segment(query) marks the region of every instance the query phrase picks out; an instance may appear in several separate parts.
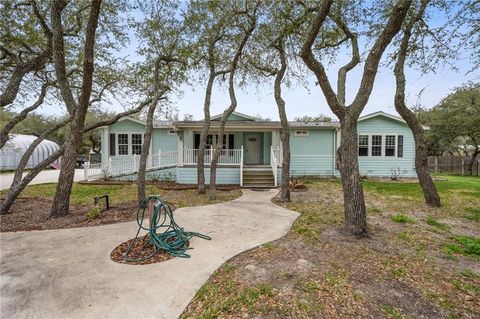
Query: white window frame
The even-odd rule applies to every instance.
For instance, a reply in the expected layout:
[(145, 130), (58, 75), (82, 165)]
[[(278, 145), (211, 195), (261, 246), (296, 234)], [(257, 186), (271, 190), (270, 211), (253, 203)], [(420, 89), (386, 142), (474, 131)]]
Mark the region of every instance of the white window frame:
[[(141, 132), (137, 131), (138, 132), (133, 131), (130, 131), (126, 132), (116, 132), (111, 134), (115, 134), (115, 145), (116, 155), (114, 156), (121, 156), (119, 157), (126, 156), (133, 156), (132, 147), (132, 134), (141, 134), (142, 136), (142, 142), (141, 144), (143, 147), (143, 143), (145, 139), (145, 132)], [(127, 140), (128, 150), (128, 154), (124, 154), (120, 155), (119, 150), (118, 135), (122, 135), (120, 134), (125, 134), (128, 136)]]
[[(358, 133), (357, 138), (358, 140), (358, 136), (363, 135), (367, 135), (368, 137), (368, 141), (369, 145), (368, 150), (368, 156), (359, 156), (358, 153), (358, 141), (357, 144), (357, 154), (358, 158), (369, 159), (394, 159), (398, 158), (398, 135), (400, 134), (394, 133)], [(372, 145), (373, 147), (372, 140), (372, 136), (375, 136), (382, 136), (381, 153), (382, 151), (381, 156), (372, 156)], [(386, 143), (386, 136), (395, 136), (395, 155), (393, 156), (387, 156), (385, 155)], [(405, 136), (403, 146), (405, 151)]]
[(309, 135), (309, 130), (303, 129), (296, 129), (298, 130), (294, 130), (294, 136), (297, 137), (308, 137)]
[[(370, 135), (366, 134), (358, 134), (357, 141), (357, 156), (362, 158), (369, 157), (370, 155)], [(366, 136), (367, 138), (367, 146), (366, 144), (367, 151), (367, 155), (359, 155), (360, 141), (360, 136)], [(365, 145), (362, 145), (362, 147), (365, 147)]]

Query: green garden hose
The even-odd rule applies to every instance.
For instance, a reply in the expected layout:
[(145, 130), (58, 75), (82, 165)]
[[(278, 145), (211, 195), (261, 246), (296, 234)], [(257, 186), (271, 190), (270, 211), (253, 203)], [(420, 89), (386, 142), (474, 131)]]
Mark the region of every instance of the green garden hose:
[[(197, 237), (208, 240), (212, 239), (208, 236), (194, 232), (188, 232), (183, 230), (174, 220), (172, 210), (170, 206), (158, 196), (150, 196), (141, 201), (137, 209), (137, 214), (136, 219), (139, 226), (136, 236), (131, 242), (124, 256), (126, 262), (137, 262), (146, 260), (151, 258), (160, 251), (165, 251), (171, 255), (176, 257), (187, 258), (191, 256), (185, 252), (189, 249), (189, 240), (194, 237)], [(128, 258), (129, 254), (132, 248), (139, 239), (140, 230), (146, 230), (147, 234), (143, 238), (145, 245), (153, 245), (153, 253), (148, 256), (141, 258)], [(150, 214), (148, 227), (144, 226), (145, 215), (150, 203), (153, 204), (153, 210)]]

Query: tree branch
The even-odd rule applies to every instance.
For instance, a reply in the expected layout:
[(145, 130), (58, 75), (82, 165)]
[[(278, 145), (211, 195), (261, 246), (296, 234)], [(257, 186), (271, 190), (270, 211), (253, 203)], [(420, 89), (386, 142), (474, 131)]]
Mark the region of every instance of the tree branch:
[(324, 67), (322, 63), (313, 56), (312, 47), (313, 46), (322, 26), (326, 19), (330, 10), (333, 0), (325, 0), (319, 5), (318, 12), (313, 22), (300, 52), (300, 55), (306, 65), (315, 75), (328, 103), (332, 110), (339, 119), (344, 118), (345, 111), (339, 104), (335, 93), (332, 88)]

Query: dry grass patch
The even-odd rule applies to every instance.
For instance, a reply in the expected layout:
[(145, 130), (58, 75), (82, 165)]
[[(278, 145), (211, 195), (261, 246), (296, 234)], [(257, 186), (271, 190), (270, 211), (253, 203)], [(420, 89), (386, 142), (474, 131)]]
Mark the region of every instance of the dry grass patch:
[[(466, 218), (466, 212), (473, 207), (480, 207), (480, 179), (455, 177), (448, 177), (446, 181), (436, 182), (444, 205), (440, 208), (429, 208), (424, 205), (419, 186), (413, 182), (364, 181), (366, 200), (371, 238), (357, 240), (344, 236), (339, 230), (343, 221), (342, 190), (339, 180), (305, 180), (306, 191), (292, 193), (292, 202), (282, 205), (302, 213), (287, 236), (266, 246), (241, 254), (229, 261), (229, 272), (217, 272), (207, 283), (211, 294), (198, 294), (184, 314), (184, 318), (429, 318), (480, 318), (480, 263), (476, 256), (480, 228), (474, 218)], [(270, 293), (254, 300), (234, 297), (261, 285), (269, 285)], [(397, 222), (395, 216), (402, 216), (415, 222)], [(215, 306), (211, 313), (210, 303), (223, 306)], [(448, 255), (444, 247), (450, 247), (451, 251)], [(235, 306), (230, 306), (233, 297)]]

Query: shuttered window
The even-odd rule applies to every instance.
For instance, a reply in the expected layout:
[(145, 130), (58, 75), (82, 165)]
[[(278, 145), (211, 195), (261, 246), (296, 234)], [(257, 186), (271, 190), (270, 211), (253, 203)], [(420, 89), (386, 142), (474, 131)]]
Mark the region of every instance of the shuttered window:
[(115, 134), (109, 134), (109, 139), (110, 143), (109, 144), (109, 149), (110, 156), (115, 156), (116, 145), (116, 141)]
[(397, 157), (403, 157), (403, 150), (404, 136), (402, 135), (398, 135), (398, 142), (397, 153)]

